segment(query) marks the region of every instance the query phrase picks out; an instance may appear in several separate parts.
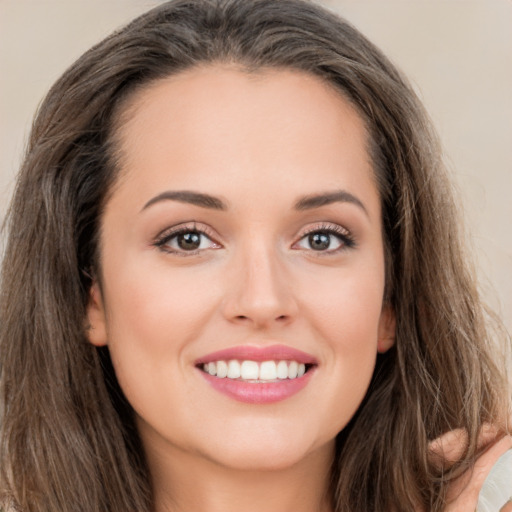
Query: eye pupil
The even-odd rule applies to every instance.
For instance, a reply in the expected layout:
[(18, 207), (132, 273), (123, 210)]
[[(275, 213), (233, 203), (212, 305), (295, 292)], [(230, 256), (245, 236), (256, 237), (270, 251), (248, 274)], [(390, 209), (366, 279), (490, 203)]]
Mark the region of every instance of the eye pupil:
[(320, 233), (316, 232), (318, 233), (313, 233), (309, 235), (308, 239), (310, 246), (313, 250), (324, 250), (329, 248), (330, 244), (330, 235), (325, 233)]
[(196, 232), (189, 232), (178, 235), (177, 239), (177, 243), (180, 248), (184, 250), (194, 250), (199, 248), (201, 241), (201, 237), (200, 233)]

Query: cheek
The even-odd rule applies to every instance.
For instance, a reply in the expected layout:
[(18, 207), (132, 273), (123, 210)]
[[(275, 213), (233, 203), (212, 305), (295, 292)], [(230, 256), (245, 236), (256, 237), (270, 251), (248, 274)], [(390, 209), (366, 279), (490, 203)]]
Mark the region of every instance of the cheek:
[(218, 301), (216, 287), (201, 287), (202, 275), (197, 275), (192, 278), (186, 271), (170, 272), (153, 265), (144, 265), (140, 264), (133, 268), (129, 265), (117, 267), (117, 272), (110, 272), (110, 279), (106, 290), (109, 348), (118, 379), (126, 395), (135, 388), (137, 381), (145, 381), (149, 385), (163, 375), (167, 380), (169, 375), (185, 376), (187, 357), (191, 341), (201, 337), (201, 333), (216, 308)]
[(311, 288), (303, 303), (304, 310), (311, 320), (310, 324), (314, 326), (316, 338), (321, 339), (327, 348), (324, 363), (328, 379), (323, 383), (324, 397), (324, 416), (330, 418), (330, 435), (335, 435), (346, 425), (358, 408), (365, 395), (375, 368), (379, 323), (382, 307), (383, 275), (374, 271), (371, 274), (339, 271), (338, 275)]
[(382, 310), (384, 282), (384, 275), (383, 266), (378, 259), (373, 265), (338, 269), (331, 272), (329, 276), (322, 279), (317, 279), (315, 283), (304, 284), (309, 289), (308, 293), (302, 293), (304, 307), (315, 319), (313, 323), (331, 343), (333, 349), (350, 352), (364, 351), (368, 349), (374, 350), (376, 346), (379, 322)]
[(200, 320), (209, 315), (214, 305), (218, 300), (216, 288), (200, 285), (208, 282), (208, 275), (202, 276), (200, 271), (195, 271), (175, 269), (171, 271), (163, 265), (156, 264), (148, 265), (141, 263), (132, 267), (128, 266), (111, 273), (116, 278), (110, 280), (106, 295), (111, 298), (112, 308), (107, 307), (110, 328), (118, 333), (123, 332), (127, 337), (142, 341), (144, 345), (150, 343), (155, 347), (160, 344), (163, 351), (169, 344), (170, 340), (188, 340), (201, 326)]

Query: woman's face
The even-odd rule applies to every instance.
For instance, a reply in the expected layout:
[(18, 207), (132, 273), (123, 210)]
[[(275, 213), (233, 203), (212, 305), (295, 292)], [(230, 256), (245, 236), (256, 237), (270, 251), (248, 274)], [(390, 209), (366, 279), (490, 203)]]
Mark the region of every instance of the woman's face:
[(379, 197), (367, 151), (365, 125), (350, 104), (320, 79), (295, 71), (273, 70), (250, 73), (219, 65), (194, 69), (155, 83), (138, 93), (126, 109), (117, 137), (121, 150), (121, 175), (101, 219), (101, 287), (93, 285), (88, 312), (90, 341), (97, 346), (108, 345), (119, 384), (134, 409), (143, 444), (149, 453), (190, 455), (237, 468), (282, 468), (314, 456), (331, 457), (335, 436), (353, 416), (367, 390), (378, 350), (384, 351), (393, 343), (393, 314), (383, 306), (384, 262)]

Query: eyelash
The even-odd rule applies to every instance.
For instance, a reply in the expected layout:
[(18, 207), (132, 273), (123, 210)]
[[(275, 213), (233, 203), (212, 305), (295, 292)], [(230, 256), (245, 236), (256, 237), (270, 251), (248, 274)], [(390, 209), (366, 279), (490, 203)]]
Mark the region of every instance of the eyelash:
[(346, 228), (336, 224), (325, 223), (320, 225), (316, 225), (306, 230), (294, 245), (295, 245), (304, 240), (308, 237), (313, 234), (319, 233), (334, 236), (340, 241), (341, 245), (339, 248), (322, 251), (315, 251), (314, 249), (310, 249), (313, 253), (317, 252), (316, 256), (326, 256), (336, 254), (343, 251), (356, 247), (356, 242), (354, 238)]
[[(216, 240), (207, 226), (199, 226), (195, 223), (177, 226), (166, 230), (159, 234), (155, 240), (153, 245), (163, 251), (168, 253), (186, 257), (195, 255), (202, 251), (207, 250), (199, 248), (190, 251), (182, 249), (178, 250), (171, 248), (168, 244), (174, 239), (181, 235), (189, 233), (194, 233), (207, 238), (220, 249), (221, 245)], [(301, 236), (298, 241), (293, 244), (292, 248), (313, 234), (324, 234), (336, 237), (341, 244), (339, 248), (315, 251), (312, 247), (309, 250), (319, 256), (325, 256), (339, 253), (348, 249), (354, 248), (356, 244), (354, 239), (348, 230), (336, 224), (328, 224), (324, 223), (307, 229)]]
[(172, 248), (167, 245), (174, 239), (181, 235), (189, 233), (196, 233), (209, 239), (214, 244), (220, 247), (219, 243), (215, 241), (213, 233), (209, 230), (207, 226), (201, 226), (199, 228), (195, 222), (194, 223), (185, 225), (176, 226), (172, 228), (165, 230), (157, 236), (153, 244), (156, 247), (165, 252), (183, 257), (195, 255), (204, 250), (200, 248), (188, 251), (186, 250), (177, 250)]

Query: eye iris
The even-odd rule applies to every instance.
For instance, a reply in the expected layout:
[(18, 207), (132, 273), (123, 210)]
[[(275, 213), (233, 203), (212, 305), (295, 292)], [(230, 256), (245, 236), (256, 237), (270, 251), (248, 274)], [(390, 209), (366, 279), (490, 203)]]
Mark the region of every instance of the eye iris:
[(330, 235), (325, 233), (313, 233), (309, 235), (308, 239), (310, 246), (313, 250), (324, 250), (329, 248), (330, 244)]
[(201, 235), (196, 232), (189, 232), (178, 235), (177, 239), (177, 243), (180, 248), (184, 250), (194, 250), (200, 248), (201, 239)]

